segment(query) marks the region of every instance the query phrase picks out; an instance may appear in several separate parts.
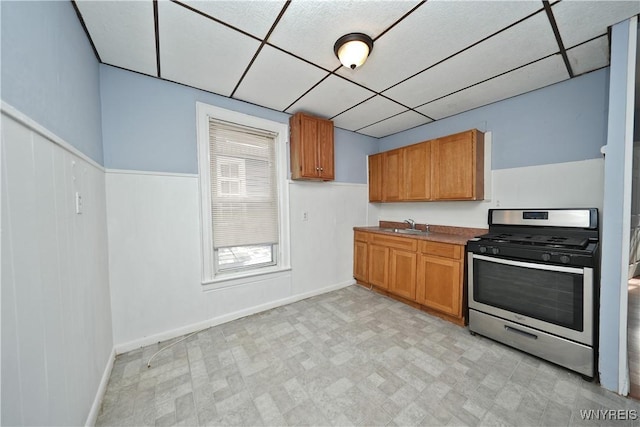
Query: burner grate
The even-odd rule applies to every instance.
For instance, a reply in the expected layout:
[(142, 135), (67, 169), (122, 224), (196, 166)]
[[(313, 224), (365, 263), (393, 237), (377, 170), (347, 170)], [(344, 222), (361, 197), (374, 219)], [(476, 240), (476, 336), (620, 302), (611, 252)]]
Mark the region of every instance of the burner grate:
[(550, 235), (501, 233), (490, 233), (482, 237), (482, 238), (498, 243), (507, 243), (521, 245), (526, 245), (547, 246), (557, 248), (585, 248), (589, 242), (588, 238), (582, 237), (578, 237)]

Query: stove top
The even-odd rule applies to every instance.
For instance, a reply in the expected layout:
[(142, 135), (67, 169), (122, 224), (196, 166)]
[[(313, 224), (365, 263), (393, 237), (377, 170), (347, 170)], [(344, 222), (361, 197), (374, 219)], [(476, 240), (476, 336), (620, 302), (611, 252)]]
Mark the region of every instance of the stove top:
[(578, 236), (562, 236), (558, 235), (506, 233), (489, 233), (479, 238), (498, 243), (510, 243), (524, 245), (529, 245), (542, 246), (556, 248), (572, 248), (581, 249), (587, 247), (590, 238)]
[(499, 257), (519, 260), (541, 262), (551, 264), (594, 267), (597, 263), (598, 243), (599, 234), (597, 221), (598, 217), (597, 209), (590, 209), (489, 209), (489, 233), (470, 240), (467, 246), (468, 252), (484, 256)]

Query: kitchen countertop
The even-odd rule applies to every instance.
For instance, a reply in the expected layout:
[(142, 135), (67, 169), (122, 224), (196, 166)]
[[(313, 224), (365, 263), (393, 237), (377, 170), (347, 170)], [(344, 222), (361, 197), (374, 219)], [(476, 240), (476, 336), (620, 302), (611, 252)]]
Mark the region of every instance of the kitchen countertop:
[[(430, 241), (462, 245), (466, 245), (467, 241), (477, 236), (488, 233), (487, 229), (430, 225), (430, 232), (422, 234), (404, 234), (386, 230), (390, 228), (407, 228), (406, 224), (400, 223), (381, 221), (379, 226), (372, 226), (354, 227), (354, 231), (359, 231), (370, 232), (416, 239)], [(416, 229), (424, 229), (424, 225), (420, 224), (416, 224)]]

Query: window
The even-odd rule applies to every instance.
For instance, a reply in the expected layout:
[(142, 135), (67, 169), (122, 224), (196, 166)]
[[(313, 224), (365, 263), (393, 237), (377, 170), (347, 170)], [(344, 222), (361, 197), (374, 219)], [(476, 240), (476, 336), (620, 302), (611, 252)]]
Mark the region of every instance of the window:
[(199, 171), (201, 191), (203, 266), (203, 280), (205, 284), (288, 268), (287, 211), (287, 197), (285, 144), (288, 129), (286, 125), (198, 103), (198, 137)]

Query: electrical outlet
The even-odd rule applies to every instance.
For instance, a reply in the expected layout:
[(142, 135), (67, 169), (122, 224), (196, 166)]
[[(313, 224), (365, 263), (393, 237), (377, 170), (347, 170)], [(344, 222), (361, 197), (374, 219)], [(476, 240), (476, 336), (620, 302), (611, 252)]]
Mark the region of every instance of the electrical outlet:
[(76, 214), (82, 214), (82, 207), (83, 209), (82, 201), (82, 197), (80, 193), (79, 192), (75, 192), (75, 204)]
[(303, 211), (302, 221), (308, 221), (308, 213), (306, 210), (304, 213)]

